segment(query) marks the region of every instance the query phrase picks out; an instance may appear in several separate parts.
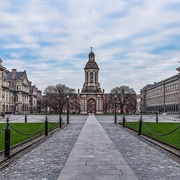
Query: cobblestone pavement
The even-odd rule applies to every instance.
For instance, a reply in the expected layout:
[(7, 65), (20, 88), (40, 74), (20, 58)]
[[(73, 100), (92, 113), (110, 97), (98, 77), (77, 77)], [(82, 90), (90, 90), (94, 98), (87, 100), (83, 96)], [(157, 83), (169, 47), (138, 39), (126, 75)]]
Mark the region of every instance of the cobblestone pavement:
[(34, 149), (28, 154), (19, 159), (18, 159), (14, 162), (8, 167), (0, 173), (0, 179), (7, 180), (33, 180), (53, 180), (57, 179), (62, 168), (80, 132), (82, 128), (86, 118), (86, 116), (85, 116), (80, 117), (82, 118), (78, 117), (75, 119), (80, 121), (75, 121), (75, 120), (68, 126), (54, 134), (53, 136)]
[(138, 180), (137, 176), (136, 176), (114, 144), (100, 124), (98, 122), (94, 115), (89, 115), (78, 138), (58, 178), (58, 180)]
[(151, 145), (140, 140), (140, 139), (125, 131), (121, 128), (115, 125), (112, 125), (113, 117), (110, 117), (96, 116), (100, 123), (116, 146), (121, 153), (139, 178), (139, 179), (144, 180), (179, 180), (180, 178), (180, 165), (177, 160), (176, 162), (169, 158), (167, 154), (160, 151)]
[[(8, 167), (0, 173), (0, 180), (29, 180), (53, 180), (57, 179), (60, 173), (83, 126), (87, 116), (71, 116), (70, 119), (71, 124), (65, 128), (56, 133), (50, 138), (45, 142), (40, 145), (31, 151), (26, 155), (18, 159), (14, 162)], [(154, 148), (154, 146), (149, 144), (142, 141), (137, 137), (132, 135), (121, 128), (113, 124), (114, 118), (113, 116), (96, 116), (96, 117), (120, 152), (123, 156), (129, 165), (133, 170), (136, 174), (140, 180), (180, 180), (180, 165), (179, 161), (175, 161), (171, 158), (165, 153)]]

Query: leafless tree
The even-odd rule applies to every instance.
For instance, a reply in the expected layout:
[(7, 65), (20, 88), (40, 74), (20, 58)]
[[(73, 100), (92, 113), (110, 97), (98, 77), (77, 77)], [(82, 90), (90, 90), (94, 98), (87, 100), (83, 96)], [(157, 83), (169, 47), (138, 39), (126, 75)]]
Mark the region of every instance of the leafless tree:
[(64, 105), (66, 104), (67, 100), (67, 95), (71, 96), (70, 97), (74, 94), (75, 94), (75, 89), (73, 89), (61, 84), (58, 84), (54, 86), (49, 86), (44, 90), (45, 98), (46, 107), (48, 107), (52, 108), (55, 112), (56, 114), (58, 111), (59, 117), (60, 119), (61, 117)]
[(134, 113), (136, 110), (136, 105), (137, 101), (136, 98), (137, 100), (136, 94), (134, 90), (134, 89), (131, 88), (127, 86), (119, 86), (121, 87), (116, 87), (111, 90), (110, 94), (115, 97), (116, 94), (117, 98), (117, 104), (119, 107), (121, 111), (121, 113), (124, 113), (124, 109), (126, 109), (126, 112), (129, 113)]
[(80, 100), (77, 93), (74, 93), (73, 95), (72, 93), (69, 101), (69, 105), (70, 109), (71, 109), (76, 112), (80, 113)]

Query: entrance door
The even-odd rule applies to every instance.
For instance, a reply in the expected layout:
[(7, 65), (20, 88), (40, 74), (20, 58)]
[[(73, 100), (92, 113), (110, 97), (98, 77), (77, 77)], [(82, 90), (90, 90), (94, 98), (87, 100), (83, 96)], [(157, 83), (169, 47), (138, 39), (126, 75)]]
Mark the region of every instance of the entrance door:
[(87, 107), (88, 113), (94, 113), (95, 115), (96, 111), (96, 103), (94, 99), (90, 99), (89, 101), (88, 99)]

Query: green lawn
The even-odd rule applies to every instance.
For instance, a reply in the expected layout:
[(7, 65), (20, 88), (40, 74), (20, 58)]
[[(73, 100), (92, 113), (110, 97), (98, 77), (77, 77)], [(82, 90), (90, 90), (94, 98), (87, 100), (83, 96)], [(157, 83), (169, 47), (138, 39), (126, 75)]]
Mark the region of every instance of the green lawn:
[[(180, 148), (180, 128), (174, 132), (168, 135), (164, 136), (156, 136), (162, 134), (166, 134), (172, 131), (178, 127), (180, 126), (180, 123), (161, 123), (149, 122), (145, 122), (145, 124), (143, 123), (142, 129), (142, 133), (145, 134), (146, 134), (154, 138), (167, 143), (178, 148)], [(137, 131), (138, 131), (139, 124), (135, 122), (126, 122), (126, 126), (127, 126)], [(151, 132), (147, 129), (149, 129), (153, 132)], [(156, 134), (158, 135), (153, 135)], [(121, 122), (120, 124), (122, 124)]]
[[(10, 133), (10, 141), (11, 146), (15, 146), (14, 145), (24, 141), (33, 137), (39, 134), (44, 132), (45, 131), (45, 127), (44, 123), (11, 123)], [(4, 150), (4, 138), (5, 134), (3, 131), (0, 135), (0, 151)], [(59, 123), (49, 123), (48, 128), (49, 130), (59, 126)], [(0, 122), (0, 133), (3, 128), (4, 128), (5, 124), (3, 123), (1, 124)], [(13, 127), (15, 129), (18, 131), (19, 131), (23, 134), (21, 134), (12, 129)]]

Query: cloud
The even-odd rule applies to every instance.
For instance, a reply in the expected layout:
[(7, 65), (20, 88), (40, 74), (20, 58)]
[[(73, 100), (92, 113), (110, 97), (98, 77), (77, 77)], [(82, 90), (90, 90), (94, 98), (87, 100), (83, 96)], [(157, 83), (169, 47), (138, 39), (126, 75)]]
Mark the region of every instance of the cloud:
[(0, 27), (0, 56), (3, 60), (3, 65), (8, 69), (15, 68), (19, 70), (27, 69), (28, 78), (42, 90), (49, 85), (61, 83), (76, 89), (81, 89), (84, 82), (84, 67), (88, 60), (88, 54), (92, 45), (96, 56), (96, 61), (100, 67), (99, 78), (102, 87), (107, 93), (114, 87), (122, 85), (127, 85), (134, 88), (138, 94), (139, 90), (148, 83), (162, 80), (177, 73), (176, 71), (180, 47), (180, 33), (179, 29), (180, 25), (180, 3), (176, 2), (158, 1), (137, 1), (129, 3), (128, 1), (92, 1), (40, 1), (10, 1), (0, 1)]

